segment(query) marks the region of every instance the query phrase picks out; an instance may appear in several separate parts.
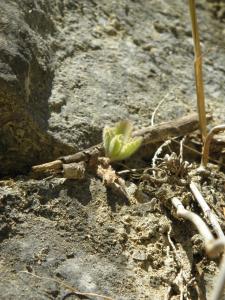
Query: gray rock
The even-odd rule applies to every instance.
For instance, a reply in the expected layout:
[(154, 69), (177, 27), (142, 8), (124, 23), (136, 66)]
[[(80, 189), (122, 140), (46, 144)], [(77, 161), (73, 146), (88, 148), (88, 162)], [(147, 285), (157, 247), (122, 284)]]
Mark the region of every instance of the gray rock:
[[(53, 159), (62, 154), (67, 154), (100, 142), (102, 129), (105, 124), (111, 124), (120, 119), (130, 118), (137, 128), (148, 125), (151, 115), (158, 103), (165, 95), (170, 93), (157, 115), (155, 122), (163, 121), (183, 115), (191, 109), (196, 110), (193, 71), (193, 50), (188, 10), (183, 3), (169, 4), (158, 2), (153, 4), (145, 1), (141, 4), (122, 0), (117, 3), (102, 0), (101, 2), (89, 1), (76, 2), (72, 1), (13, 0), (0, 3), (1, 12), (0, 75), (1, 88), (0, 93), (1, 110), (0, 115), (0, 161), (2, 174), (24, 172), (32, 165)], [(206, 102), (214, 107), (214, 115), (219, 119), (224, 108), (223, 101), (225, 64), (223, 59), (224, 51), (220, 44), (223, 26), (214, 20), (202, 1), (200, 8), (199, 20), (204, 51), (217, 44), (218, 50), (206, 54), (205, 67), (206, 94), (211, 99)], [(217, 97), (217, 101), (215, 106), (213, 98)]]
[(49, 108), (48, 99), (51, 93), (52, 82), (54, 73), (50, 65), (52, 54), (48, 36), (54, 32), (54, 24), (48, 17), (45, 11), (40, 8), (37, 3), (29, 1), (10, 1), (4, 2), (3, 0), (0, 4), (1, 31), (0, 36), (0, 103), (1, 107), (0, 118), (0, 156), (1, 174), (23, 172), (33, 164), (41, 161), (45, 161), (57, 156), (61, 153), (66, 153), (72, 150), (67, 145), (63, 146), (61, 142), (57, 141), (47, 133), (49, 113)]

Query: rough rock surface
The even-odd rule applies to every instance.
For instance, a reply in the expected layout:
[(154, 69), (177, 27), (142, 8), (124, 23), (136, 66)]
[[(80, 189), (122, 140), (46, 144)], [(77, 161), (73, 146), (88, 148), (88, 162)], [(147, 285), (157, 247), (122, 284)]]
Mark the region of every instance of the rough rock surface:
[[(10, 0), (0, 2), (0, 156), (1, 174), (21, 174), (26, 172), (31, 165), (53, 159), (57, 156), (81, 149), (100, 141), (103, 127), (119, 119), (130, 118), (137, 128), (148, 125), (152, 114), (159, 101), (166, 98), (156, 116), (155, 122), (165, 121), (185, 114), (196, 109), (193, 70), (193, 49), (187, 1), (125, 0), (116, 1), (98, 0)], [(117, 300), (148, 299), (164, 299), (171, 286), (171, 300), (179, 299), (179, 284), (174, 283), (180, 271), (168, 238), (169, 231), (181, 259), (186, 283), (194, 276), (204, 297), (210, 292), (214, 274), (217, 270), (217, 262), (207, 260), (203, 254), (202, 241), (193, 228), (174, 218), (161, 202), (173, 195), (180, 194), (189, 205), (200, 213), (184, 186), (157, 185), (150, 183), (143, 187), (145, 197), (139, 202), (128, 203), (128, 201), (106, 189), (100, 180), (90, 174), (81, 182), (56, 178), (37, 180), (24, 177), (0, 181), (0, 299), (61, 299), (69, 289), (61, 281), (81, 291), (107, 295)], [(214, 116), (213, 124), (224, 122), (225, 109), (224, 102), (225, 86), (224, 35), (224, 24), (211, 13), (205, 0), (200, 0), (197, 5), (204, 59), (204, 71), (207, 108)], [(224, 200), (224, 175), (212, 169), (212, 175), (202, 182), (204, 194), (221, 219)], [(191, 299), (197, 299), (197, 293), (190, 284), (188, 289)]]
[(1, 138), (0, 143), (0, 156), (1, 174), (24, 172), (33, 164), (41, 161), (45, 161), (58, 156), (63, 153), (68, 153), (72, 148), (54, 139), (51, 135), (47, 134), (48, 122), (50, 114), (48, 99), (51, 93), (52, 83), (54, 72), (50, 64), (52, 56), (52, 52), (48, 36), (54, 33), (54, 23), (48, 17), (47, 11), (43, 11), (39, 6), (31, 1), (2, 1), (0, 4), (0, 22), (1, 26), (0, 37), (0, 103), (1, 107), (0, 116), (0, 134)]
[[(187, 2), (170, 4), (165, 1), (160, 2), (148, 1), (81, 1), (14, 1), (1, 2), (1, 41), (0, 45), (1, 61), (0, 79), (1, 83), (0, 99), (1, 103), (0, 121), (1, 125), (0, 159), (1, 165), (1, 174), (22, 172), (32, 164), (49, 160), (63, 154), (69, 153), (100, 141), (102, 128), (107, 123), (111, 123), (123, 118), (131, 118), (137, 127), (148, 124), (152, 113), (158, 102), (167, 95), (166, 99), (156, 121), (165, 120), (182, 115), (191, 110), (195, 110), (195, 90), (193, 76), (193, 50)], [(222, 24), (214, 20), (204, 1), (199, 1), (198, 8), (204, 58), (204, 72), (209, 109), (213, 108), (215, 116), (221, 120), (224, 114), (223, 96), (224, 92), (224, 71), (225, 67), (223, 42), (224, 30)]]

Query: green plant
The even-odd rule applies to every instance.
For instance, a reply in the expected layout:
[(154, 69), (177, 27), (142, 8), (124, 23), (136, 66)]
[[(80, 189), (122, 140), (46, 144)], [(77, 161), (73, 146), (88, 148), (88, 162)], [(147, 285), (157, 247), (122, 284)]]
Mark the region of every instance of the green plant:
[(116, 127), (108, 127), (106, 126), (103, 131), (103, 144), (105, 151), (105, 155), (111, 159), (111, 161), (123, 160), (129, 157), (137, 151), (140, 146), (142, 142), (142, 137), (132, 137), (132, 131), (133, 127), (130, 121), (120, 121), (114, 126)]

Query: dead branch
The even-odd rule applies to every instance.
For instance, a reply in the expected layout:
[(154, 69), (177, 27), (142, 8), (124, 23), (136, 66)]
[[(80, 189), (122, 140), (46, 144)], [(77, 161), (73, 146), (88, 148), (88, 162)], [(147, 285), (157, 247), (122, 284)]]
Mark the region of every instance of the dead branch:
[(225, 239), (224, 233), (223, 232), (220, 226), (216, 216), (211, 210), (194, 182), (191, 182), (190, 184), (190, 188), (197, 201), (202, 209), (206, 218), (209, 220), (214, 230), (218, 237), (218, 238), (222, 238)]
[[(198, 129), (198, 116), (196, 113), (192, 113), (177, 119), (152, 126), (144, 128), (135, 132), (134, 132), (133, 136), (142, 136), (143, 138), (143, 145), (153, 144), (159, 142), (165, 141), (174, 137), (184, 136), (185, 135), (194, 131)], [(208, 120), (212, 117), (208, 116)]]
[[(198, 129), (198, 116), (196, 113), (192, 113), (186, 116), (185, 116), (178, 119), (166, 122), (156, 125), (144, 128), (133, 133), (132, 137), (139, 136), (143, 136), (143, 141), (142, 145), (146, 145), (164, 141), (169, 139), (173, 137), (177, 137), (185, 135), (194, 131)], [(34, 166), (32, 168), (33, 175), (43, 176), (62, 173), (63, 168), (63, 164), (76, 163), (83, 161), (90, 167), (96, 166), (99, 157), (104, 155), (104, 151), (102, 143), (101, 143), (86, 149), (85, 149), (75, 154), (70, 155), (61, 157), (54, 161), (40, 165)], [(209, 120), (212, 116), (208, 116)]]

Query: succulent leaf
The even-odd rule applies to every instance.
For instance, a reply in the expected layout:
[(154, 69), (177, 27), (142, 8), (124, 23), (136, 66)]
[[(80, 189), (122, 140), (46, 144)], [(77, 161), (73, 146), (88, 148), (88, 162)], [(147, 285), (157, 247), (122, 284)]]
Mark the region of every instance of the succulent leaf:
[(130, 139), (132, 131), (132, 123), (130, 121), (126, 120), (122, 121), (121, 121), (116, 124), (115, 129), (115, 134), (121, 134), (123, 137), (123, 141), (126, 142)]
[(131, 140), (128, 143), (124, 144), (119, 154), (117, 155), (116, 160), (122, 160), (127, 158), (134, 154), (138, 149), (141, 145), (143, 139), (141, 138), (143, 137), (138, 137)]
[(114, 128), (106, 127), (103, 130), (103, 144), (105, 151), (106, 155), (109, 156), (109, 149), (110, 143), (113, 138), (115, 135), (115, 130)]
[(121, 121), (117, 123), (115, 127), (105, 127), (103, 131), (103, 144), (105, 151), (105, 155), (109, 157), (112, 160), (122, 160), (127, 158), (133, 154), (140, 146), (142, 142), (142, 138), (141, 137), (131, 138), (132, 129), (132, 125), (131, 122), (127, 121)]
[(109, 149), (109, 157), (114, 160), (116, 160), (123, 146), (122, 139), (122, 135), (115, 135), (110, 142)]

